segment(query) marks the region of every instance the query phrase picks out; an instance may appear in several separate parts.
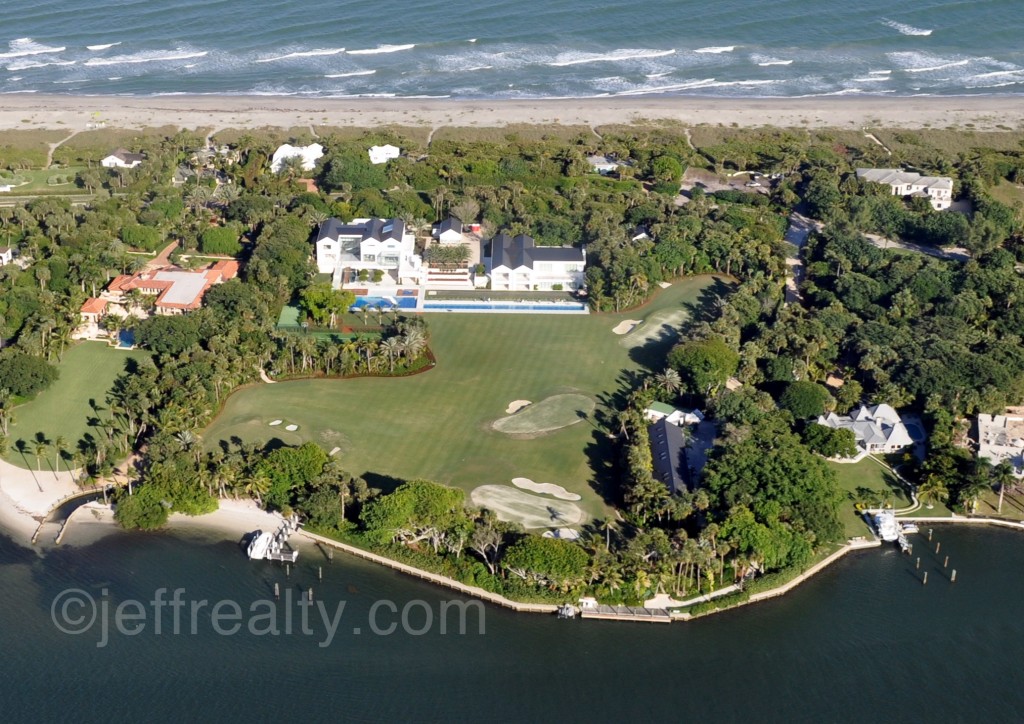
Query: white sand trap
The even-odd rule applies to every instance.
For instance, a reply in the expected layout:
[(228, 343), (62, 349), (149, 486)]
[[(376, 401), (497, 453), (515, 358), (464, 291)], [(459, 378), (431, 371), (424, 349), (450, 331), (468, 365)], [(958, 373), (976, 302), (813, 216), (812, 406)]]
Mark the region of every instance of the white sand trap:
[(528, 528), (542, 528), (563, 527), (577, 524), (583, 520), (584, 512), (574, 503), (551, 499), (529, 494), (510, 486), (500, 485), (484, 485), (474, 489), (470, 496), (473, 504), (493, 511), (501, 520), (519, 523)]
[(279, 419), (275, 420), (274, 420), (269, 423), (269, 426), (276, 426), (281, 425), (283, 421)]
[(581, 499), (580, 495), (568, 492), (563, 486), (549, 483), (537, 483), (527, 478), (518, 477), (512, 479), (513, 485), (519, 488), (531, 491), (532, 492), (546, 494), (562, 500), (577, 501)]
[(542, 537), (551, 538), (555, 538), (563, 540), (570, 540), (572, 541), (579, 540), (581, 536), (580, 532), (571, 528), (559, 528), (552, 531), (545, 531), (542, 535)]
[(506, 414), (511, 415), (530, 405), (532, 403), (528, 400), (515, 400), (510, 402), (506, 409)]
[(334, 447), (328, 454), (330, 455), (328, 456), (333, 456), (337, 454), (341, 449), (340, 447)]
[(568, 393), (552, 396), (532, 404), (516, 413), (499, 419), (492, 423), (493, 429), (508, 434), (537, 434), (557, 430), (581, 422), (591, 414), (596, 406), (594, 400), (584, 394)]
[(662, 288), (667, 288), (671, 286), (671, 283), (663, 281), (658, 283), (658, 286)]
[(690, 317), (685, 309), (667, 309), (654, 313), (647, 318), (642, 326), (625, 335), (620, 341), (622, 345), (631, 348), (640, 347), (657, 340), (668, 339), (674, 340), (679, 338), (681, 324)]
[(612, 331), (617, 335), (624, 335), (634, 330), (637, 326), (641, 324), (641, 320), (624, 320), (615, 326)]
[(285, 426), (286, 431), (295, 431), (298, 429), (298, 425), (292, 424)]

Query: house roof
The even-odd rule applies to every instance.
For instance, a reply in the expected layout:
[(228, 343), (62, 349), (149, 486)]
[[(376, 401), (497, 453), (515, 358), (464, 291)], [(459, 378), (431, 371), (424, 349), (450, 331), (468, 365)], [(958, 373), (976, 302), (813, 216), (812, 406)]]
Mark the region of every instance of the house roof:
[(348, 225), (336, 218), (330, 218), (321, 224), (317, 237), (317, 241), (328, 239), (336, 240), (342, 237), (357, 237), (362, 241), (372, 240), (381, 241), (390, 240), (401, 241), (404, 234), (404, 221), (400, 219), (357, 219)]
[(145, 158), (143, 154), (131, 152), (123, 148), (119, 148), (109, 155), (119, 159), (125, 163), (133, 163), (137, 162), (141, 163)]
[(80, 311), (84, 314), (99, 314), (103, 312), (108, 304), (107, 300), (96, 298), (88, 298), (83, 304)]
[(0, 246), (0, 255), (5, 255), (11, 251), (11, 247), (9, 246)]
[(316, 161), (324, 155), (322, 144), (314, 143), (307, 146), (292, 146), (289, 144), (282, 144), (274, 153), (271, 160), (271, 170), (276, 173), (280, 170), (285, 159), (298, 156), (302, 159), (302, 169), (309, 171), (315, 168)]
[(685, 492), (689, 486), (689, 472), (685, 454), (685, 435), (682, 429), (668, 422), (666, 417), (649, 425), (648, 431), (655, 477), (666, 485), (671, 493)]
[(585, 258), (583, 250), (572, 247), (537, 247), (533, 238), (524, 234), (511, 237), (504, 233), (499, 233), (488, 244), (487, 254), (492, 258), (492, 269), (503, 266), (512, 269), (523, 267), (533, 269), (535, 262), (583, 262)]
[(951, 178), (947, 177), (922, 176), (915, 172), (909, 172), (896, 169), (880, 169), (858, 168), (855, 173), (858, 179), (889, 185), (917, 185), (937, 189), (952, 190), (953, 182)]
[(676, 409), (670, 405), (659, 401), (654, 401), (648, 406), (648, 410), (668, 415), (676, 412)]
[(457, 218), (453, 216), (449, 216), (449, 217), (437, 225), (436, 233), (439, 235), (448, 231), (452, 231), (461, 234), (463, 229), (463, 223)]
[(620, 165), (618, 161), (615, 160), (602, 155), (594, 155), (586, 157), (586, 161), (592, 166), (616, 166)]
[(912, 444), (913, 440), (897, 412), (889, 405), (883, 403), (869, 407), (862, 405), (848, 416), (841, 416), (831, 412), (818, 418), (817, 423), (834, 429), (850, 429), (854, 434), (856, 441), (864, 446), (875, 445), (886, 445), (891, 448), (904, 447)]

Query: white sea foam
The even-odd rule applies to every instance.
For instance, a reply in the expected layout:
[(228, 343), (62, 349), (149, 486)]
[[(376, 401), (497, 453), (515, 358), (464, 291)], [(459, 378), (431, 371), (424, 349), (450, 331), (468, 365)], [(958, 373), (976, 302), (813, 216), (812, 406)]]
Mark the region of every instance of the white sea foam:
[[(27, 94), (31, 94), (39, 92), (35, 89), (26, 89), (22, 90), (17, 90), (5, 91), (5, 93), (14, 94), (14, 93)], [(15, 79), (18, 80), (22, 80), (19, 78)], [(10, 80), (15, 80), (13, 78)]]
[(371, 69), (369, 70), (362, 70), (342, 73), (330, 74), (323, 76), (326, 78), (341, 78), (350, 77), (371, 75), (376, 73), (376, 70)]
[(10, 71), (16, 71), (39, 68), (50, 66), (67, 66), (74, 65), (78, 62), (74, 60), (69, 61), (35, 62), (12, 63), (6, 67)]
[(121, 42), (113, 42), (113, 43), (93, 45), (86, 46), (87, 49), (91, 51), (99, 51), (108, 49), (115, 46), (121, 45)]
[(762, 66), (787, 66), (793, 63), (793, 60), (769, 60), (767, 61), (758, 62), (757, 65)]
[(932, 66), (918, 67), (904, 68), (905, 72), (912, 73), (931, 72), (959, 66), (963, 66), (968, 64), (972, 61), (969, 59), (963, 59), (961, 60), (948, 62)]
[(135, 54), (90, 59), (84, 62), (84, 66), (101, 66), (124, 65), (166, 61), (174, 61), (205, 57), (209, 51), (192, 51), (178, 50), (166, 55), (161, 51), (145, 51)]
[(645, 77), (649, 79), (653, 79), (667, 76), (672, 74), (673, 71), (665, 71), (667, 72), (654, 73), (650, 74), (646, 74)]
[(731, 52), (735, 50), (737, 46), (711, 46), (697, 49), (693, 52), (705, 54), (719, 54)]
[(12, 81), (19, 81), (23, 79), (22, 77), (18, 76), (13, 76), (7, 80)]
[(107, 80), (110, 81), (115, 81), (120, 80), (124, 77), (120, 76), (115, 76), (111, 77), (108, 77)]
[(851, 82), (859, 83), (878, 82), (885, 82), (891, 79), (887, 76), (868, 76), (870, 77), (852, 78)]
[(869, 71), (869, 75), (887, 76), (891, 74), (893, 70), (876, 70), (872, 71)]
[(879, 22), (893, 29), (897, 30), (900, 34), (908, 36), (930, 36), (934, 30), (930, 29), (925, 29), (917, 28), (913, 26), (886, 19)]
[(87, 79), (72, 79), (70, 80), (57, 80), (51, 82), (54, 84), (67, 84), (83, 82)]
[(329, 49), (317, 49), (305, 51), (299, 51), (288, 53), (283, 55), (266, 58), (257, 59), (255, 63), (265, 63), (305, 57), (330, 56), (339, 54), (345, 52), (345, 48), (331, 48)]
[(9, 42), (9, 52), (5, 53), (0, 53), (0, 59), (7, 59), (27, 56), (61, 52), (65, 50), (65, 47), (52, 47), (43, 45), (30, 38), (21, 38)]
[(598, 62), (616, 62), (628, 60), (663, 57), (676, 53), (674, 49), (665, 50), (643, 49), (620, 49), (608, 54), (581, 54), (567, 53), (561, 54), (553, 61), (546, 63), (547, 66), (561, 67)]
[(381, 45), (375, 48), (354, 50), (347, 51), (348, 54), (355, 55), (370, 55), (375, 54), (390, 53), (407, 50), (415, 48), (416, 44), (403, 44), (401, 45)]
[(471, 38), (467, 40), (470, 43), (475, 43), (477, 42), (477, 38)]
[(1024, 73), (1024, 69), (1016, 69), (1012, 70), (1003, 70), (983, 73), (972, 76), (969, 80), (976, 80), (986, 78), (997, 77), (1009, 75), (1014, 75)]
[(666, 93), (709, 86), (715, 82), (715, 78), (708, 78), (700, 80), (694, 80), (672, 85), (652, 86), (646, 86), (628, 90), (621, 91), (613, 94), (617, 96), (627, 96)]

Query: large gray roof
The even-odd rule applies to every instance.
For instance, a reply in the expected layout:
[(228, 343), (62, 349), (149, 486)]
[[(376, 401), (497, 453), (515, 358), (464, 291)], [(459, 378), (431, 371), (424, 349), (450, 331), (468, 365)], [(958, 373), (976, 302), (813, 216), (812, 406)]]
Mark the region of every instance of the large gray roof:
[(492, 268), (503, 266), (513, 269), (520, 267), (533, 268), (535, 262), (563, 262), (584, 261), (584, 252), (580, 249), (572, 247), (566, 247), (536, 246), (534, 239), (528, 235), (523, 234), (512, 237), (504, 233), (499, 233), (489, 241), (489, 254), (492, 260)]
[(391, 240), (401, 241), (404, 233), (404, 221), (400, 219), (370, 219), (361, 224), (347, 224), (336, 218), (330, 218), (321, 224), (317, 236), (317, 242), (326, 238), (335, 239), (344, 236), (350, 237), (354, 236), (359, 237), (361, 241), (373, 239), (378, 241)]
[(671, 493), (685, 492), (689, 486), (689, 472), (685, 452), (685, 434), (682, 429), (662, 418), (648, 426), (652, 459), (655, 477), (666, 485)]

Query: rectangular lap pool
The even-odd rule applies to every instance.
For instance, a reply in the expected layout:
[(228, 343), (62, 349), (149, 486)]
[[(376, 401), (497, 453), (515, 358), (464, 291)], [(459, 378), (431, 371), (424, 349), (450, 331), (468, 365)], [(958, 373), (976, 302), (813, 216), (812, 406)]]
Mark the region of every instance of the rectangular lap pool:
[(399, 298), (392, 297), (370, 296), (358, 296), (350, 309), (352, 311), (357, 311), (366, 307), (390, 310), (395, 308), (404, 309), (415, 309), (417, 301), (416, 296), (403, 296)]

